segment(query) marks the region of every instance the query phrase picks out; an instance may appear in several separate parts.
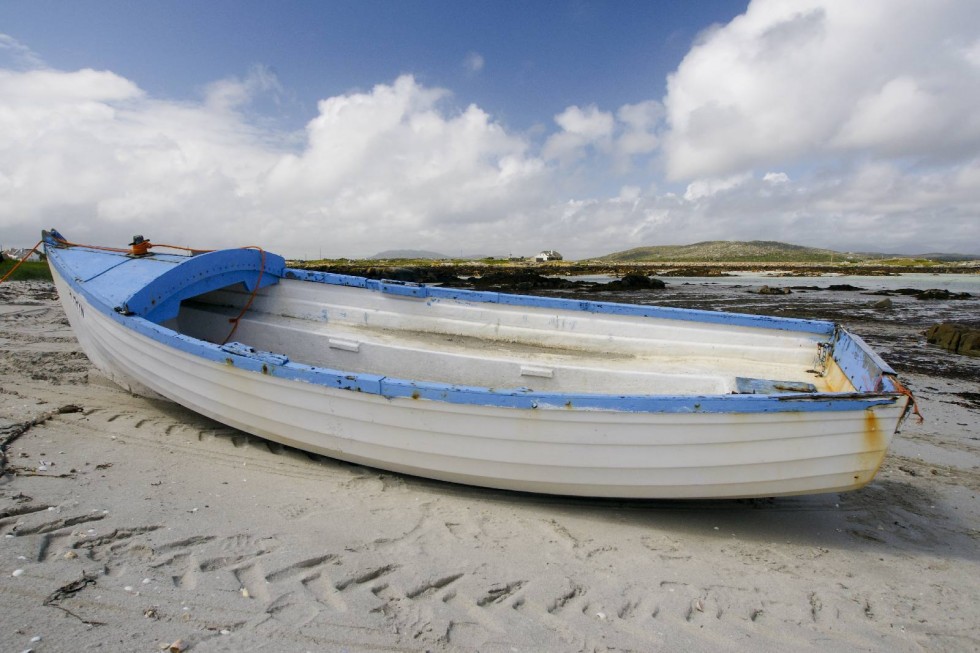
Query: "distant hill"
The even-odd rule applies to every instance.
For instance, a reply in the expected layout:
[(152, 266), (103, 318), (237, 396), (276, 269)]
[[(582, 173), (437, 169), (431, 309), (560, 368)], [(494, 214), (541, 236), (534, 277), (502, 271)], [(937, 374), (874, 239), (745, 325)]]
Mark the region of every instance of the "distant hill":
[[(613, 263), (673, 262), (703, 263), (707, 262), (786, 263), (836, 263), (878, 261), (898, 259), (914, 259), (940, 262), (973, 261), (980, 260), (980, 255), (936, 253), (910, 255), (863, 252), (843, 252), (772, 241), (706, 241), (688, 245), (640, 247), (604, 255), (590, 260)], [(395, 260), (399, 259), (442, 260), (460, 259), (467, 260), (480, 260), (486, 258), (503, 258), (499, 256), (490, 257), (474, 254), (454, 257), (428, 250), (398, 249), (383, 251), (371, 256), (366, 260)]]
[(402, 250), (387, 250), (376, 254), (367, 258), (372, 260), (387, 259), (430, 259), (434, 260), (447, 259), (452, 258), (440, 253), (423, 250), (418, 250), (404, 249)]
[(913, 258), (925, 259), (942, 262), (967, 261), (976, 261), (980, 260), (980, 255), (975, 255), (948, 253), (928, 253), (915, 255)]
[(661, 261), (684, 262), (826, 262), (848, 260), (863, 260), (870, 257), (865, 254), (845, 254), (831, 250), (814, 248), (773, 241), (706, 241), (688, 245), (639, 247), (602, 256), (600, 260), (612, 262), (654, 262)]
[(912, 255), (863, 252), (842, 252), (826, 249), (815, 248), (773, 241), (706, 241), (689, 245), (675, 246), (652, 246), (635, 248), (598, 257), (598, 261), (623, 263), (638, 262), (737, 262), (834, 263), (879, 261), (909, 259), (939, 262), (975, 261), (980, 260), (980, 255), (941, 253), (918, 254)]

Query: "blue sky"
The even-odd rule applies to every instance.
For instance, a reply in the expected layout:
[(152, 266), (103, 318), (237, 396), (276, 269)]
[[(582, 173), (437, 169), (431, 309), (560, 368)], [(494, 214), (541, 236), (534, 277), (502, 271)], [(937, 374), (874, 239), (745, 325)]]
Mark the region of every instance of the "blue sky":
[[(456, 1), (245, 2), (224, 0), (166, 2), (6, 0), (0, 7), (1, 29), (39, 53), (50, 66), (66, 71), (82, 67), (110, 70), (135, 82), (153, 96), (176, 99), (197, 99), (203, 87), (217, 79), (244, 75), (252, 65), (269, 67), (284, 88), (282, 111), (269, 114), (299, 128), (315, 113), (317, 100), (412, 74), (423, 85), (450, 88), (460, 104), (476, 103), (512, 129), (524, 130), (545, 122), (570, 105), (600, 102), (614, 107), (664, 94), (666, 76), (678, 65), (699, 32), (712, 24), (727, 22), (746, 9), (741, 0), (576, 2)], [(475, 71), (472, 54), (483, 66)]]
[(716, 239), (772, 239), (844, 250), (980, 252), (980, 22), (970, 1), (870, 0), (860, 3), (807, 0), (683, 2), (65, 2), (5, 0), (0, 6), (0, 241), (5, 245), (33, 244), (41, 227), (57, 226), (76, 240), (119, 243), (138, 231), (160, 241), (215, 247), (257, 243), (291, 256), (359, 256), (390, 248), (421, 248), (449, 253), (526, 254), (555, 247), (573, 259), (639, 246)]

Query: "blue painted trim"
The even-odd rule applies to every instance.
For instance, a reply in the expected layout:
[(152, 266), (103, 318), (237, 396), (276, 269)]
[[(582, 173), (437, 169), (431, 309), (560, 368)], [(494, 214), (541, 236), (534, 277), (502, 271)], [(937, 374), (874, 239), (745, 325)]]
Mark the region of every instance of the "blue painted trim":
[(550, 393), (532, 392), (525, 388), (497, 389), (385, 378), (381, 379), (381, 392), (385, 397), (435, 400), (456, 404), (478, 405), (525, 409), (606, 411), (636, 413), (765, 413), (837, 411), (860, 410), (873, 406), (892, 404), (896, 398), (882, 395), (872, 396), (845, 393), (758, 395), (701, 395), (697, 396), (645, 395), (609, 395), (578, 393)]
[(420, 298), (424, 298), (428, 296), (428, 288), (420, 284), (400, 281), (382, 280), (380, 284), (380, 291), (387, 294)]
[[(260, 374), (332, 388), (375, 394), (390, 399), (430, 400), (455, 404), (533, 410), (573, 410), (639, 413), (759, 413), (855, 411), (894, 403), (900, 396), (889, 393), (794, 393), (763, 395), (706, 395), (702, 396), (626, 395), (533, 392), (526, 388), (499, 389), (414, 381), (371, 374), (355, 373), (295, 363), (280, 355), (256, 351), (249, 347), (221, 346), (177, 333), (139, 316), (121, 314), (111, 305), (88, 289), (83, 281), (65, 275), (57, 248), (49, 248), (48, 256), (52, 269), (94, 309), (116, 322), (161, 344), (203, 359)], [(544, 305), (563, 308), (570, 304), (594, 304), (589, 302), (548, 298), (541, 304), (538, 298), (412, 286), (425, 291), (427, 297), (450, 298), (473, 301), (473, 296), (490, 295), (516, 305)], [(332, 274), (285, 270), (284, 277), (379, 290), (403, 285)], [(637, 307), (638, 312), (623, 313), (655, 316), (665, 310), (654, 307)], [(821, 325), (825, 323), (792, 319), (796, 323)], [(595, 304), (604, 307), (630, 307), (622, 304)], [(859, 349), (867, 347), (863, 342), (849, 339)], [(683, 309), (665, 309), (674, 314)]]
[[(137, 289), (120, 306), (121, 311), (141, 316), (151, 321), (160, 323), (177, 316), (181, 301), (193, 297), (238, 283), (243, 283), (247, 291), (253, 291), (257, 285), (264, 287), (278, 283), (285, 269), (285, 260), (280, 256), (251, 249), (232, 249), (204, 253), (185, 258), (176, 265), (163, 267), (157, 276)], [(140, 259), (132, 259), (133, 264), (151, 265), (153, 261), (151, 255)]]
[(242, 282), (250, 292), (258, 285), (264, 287), (277, 283), (285, 270), (285, 262), (282, 257), (252, 249), (233, 249), (202, 253), (192, 256), (155, 253), (139, 257), (120, 252), (113, 252), (82, 247), (60, 247), (52, 234), (45, 234), (46, 250), (52, 261), (58, 264), (63, 276), (84, 283), (93, 294), (101, 297), (119, 312), (138, 315), (154, 322), (161, 323), (178, 315), (181, 300)]
[[(858, 391), (865, 392), (881, 392), (885, 387), (883, 383), (886, 376), (895, 376), (894, 370), (877, 355), (859, 336), (852, 334), (841, 328), (837, 330), (833, 344), (833, 359)], [(890, 391), (895, 389), (893, 384), (889, 384)]]
[(289, 362), (289, 358), (285, 355), (259, 350), (240, 342), (233, 341), (219, 346), (222, 351), (239, 356), (256, 359), (262, 362), (279, 366), (283, 366)]

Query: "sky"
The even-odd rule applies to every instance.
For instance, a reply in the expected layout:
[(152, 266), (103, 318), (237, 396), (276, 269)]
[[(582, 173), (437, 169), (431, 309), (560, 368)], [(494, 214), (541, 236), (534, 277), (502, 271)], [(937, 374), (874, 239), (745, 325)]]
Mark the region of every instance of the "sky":
[(291, 258), (360, 257), (391, 249), (422, 249), (452, 255), (531, 255), (550, 248), (574, 260), (641, 246), (685, 244), (708, 240), (773, 240), (845, 251), (980, 253), (980, 16), (974, 0), (755, 0), (643, 1), (389, 0), (268, 2), (215, 0), (1, 0), (0, 5), (0, 246), (32, 246), (43, 228), (56, 227), (75, 243), (125, 245), (137, 233), (157, 242), (208, 248), (258, 245)]

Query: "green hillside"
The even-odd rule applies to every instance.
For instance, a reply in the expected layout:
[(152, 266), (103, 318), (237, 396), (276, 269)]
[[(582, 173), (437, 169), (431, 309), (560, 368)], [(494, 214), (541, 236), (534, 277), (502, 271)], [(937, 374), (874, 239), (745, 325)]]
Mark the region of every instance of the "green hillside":
[(598, 260), (612, 262), (789, 262), (841, 262), (847, 260), (865, 260), (868, 255), (850, 254), (772, 241), (708, 241), (688, 245), (639, 247), (602, 256)]

